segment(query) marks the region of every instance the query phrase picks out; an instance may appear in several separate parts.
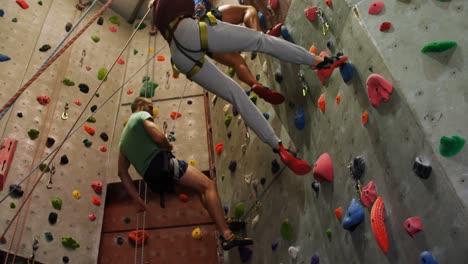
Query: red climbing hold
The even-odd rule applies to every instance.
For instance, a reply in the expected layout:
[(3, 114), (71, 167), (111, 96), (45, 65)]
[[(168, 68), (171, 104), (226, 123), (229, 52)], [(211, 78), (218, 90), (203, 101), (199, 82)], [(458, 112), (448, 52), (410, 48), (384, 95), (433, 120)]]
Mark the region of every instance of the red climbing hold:
[(50, 97), (45, 95), (39, 95), (41, 96), (37, 96), (36, 98), (39, 103), (40, 104), (44, 106), (47, 106), (45, 105), (49, 104), (50, 100)]
[(95, 129), (87, 125), (84, 125), (84, 128), (87, 133), (91, 135), (94, 135), (95, 133)]
[(278, 37), (281, 35), (281, 28), (283, 25), (283, 23), (279, 23), (277, 24), (266, 33), (271, 36)]
[(366, 125), (368, 121), (369, 115), (368, 111), (364, 111), (361, 116), (361, 122), (364, 126)]
[(275, 10), (278, 8), (279, 4), (279, 0), (269, 0), (269, 4), (272, 9)]
[(126, 95), (130, 95), (133, 94), (133, 90), (129, 89), (128, 89), (126, 93), (128, 94)]
[(162, 55), (158, 55), (157, 57), (157, 61), (160, 62), (161, 62), (165, 61), (165, 57)]
[(423, 226), (421, 220), (418, 216), (414, 216), (416, 217), (411, 217), (405, 220), (404, 225), (404, 226), (406, 230), (412, 237), (413, 238), (415, 238), (416, 233), (422, 230), (423, 228)]
[(29, 6), (25, 0), (16, 0), (16, 3), (23, 9), (28, 9), (29, 7)]
[(117, 28), (113, 26), (109, 26), (109, 31), (113, 32), (113, 33), (117, 32)]
[(91, 184), (91, 188), (94, 190), (96, 194), (100, 194), (102, 193), (102, 189), (103, 185), (101, 181), (93, 181)]
[(184, 194), (179, 194), (179, 197), (180, 201), (184, 202), (184, 203), (188, 202), (189, 198), (188, 195)]
[(339, 207), (335, 209), (335, 215), (338, 220), (341, 220), (342, 218), (342, 211), (341, 207)]
[(331, 7), (332, 5), (332, 0), (326, 0), (325, 2), (327, 6)]
[(335, 99), (335, 101), (337, 105), (340, 104), (341, 100), (341, 96), (338, 94)]
[[(304, 13), (306, 17), (310, 22), (314, 22), (315, 21), (317, 16), (316, 14), (317, 10), (317, 6), (312, 6), (314, 7), (309, 7), (304, 10)], [(314, 54), (316, 54), (315, 52)]]
[(90, 71), (91, 69), (91, 67), (89, 66), (87, 66), (85, 67), (87, 71)]
[(88, 218), (90, 221), (94, 221), (96, 219), (96, 215), (94, 214), (90, 214), (89, 216), (88, 214)]
[(174, 119), (178, 118), (182, 116), (181, 113), (175, 112), (171, 112), (170, 116), (173, 120)]
[(100, 146), (99, 149), (101, 152), (107, 152), (107, 148), (104, 146)]
[(380, 31), (383, 32), (387, 31), (391, 28), (392, 24), (389, 22), (383, 22), (380, 26)]
[(215, 150), (218, 155), (220, 155), (222, 153), (223, 147), (223, 143), (220, 143), (216, 144)]
[(374, 181), (370, 181), (363, 189), (361, 193), (361, 201), (363, 205), (367, 208), (369, 208), (376, 199), (377, 195), (375, 187)]
[(75, 105), (80, 106), (82, 105), (81, 101), (77, 100), (75, 100), (74, 103)]
[(371, 210), (371, 227), (375, 237), (379, 246), (386, 255), (388, 251), (388, 237), (384, 221), (384, 207), (385, 209), (384, 203), (381, 197), (379, 196), (373, 206)]
[(375, 108), (377, 108), (382, 100), (385, 102), (389, 101), (390, 94), (392, 93), (393, 89), (392, 84), (388, 81), (382, 76), (378, 74), (372, 74), (368, 76), (366, 83), (367, 84), (368, 96), (371, 103)]
[(328, 153), (323, 153), (317, 160), (314, 167), (313, 171), (313, 175), (315, 179), (319, 182), (325, 181), (332, 182), (333, 180), (333, 168), (332, 161)]
[(128, 236), (129, 240), (138, 246), (140, 246), (145, 243), (148, 238), (149, 238), (149, 234), (147, 231), (141, 230), (138, 230), (130, 232)]
[(92, 203), (97, 206), (99, 206), (101, 203), (100, 199), (96, 196), (93, 196), (92, 199)]
[(380, 13), (384, 7), (384, 2), (380, 0), (375, 0), (377, 1), (372, 2), (370, 6), (369, 5), (368, 13), (372, 15), (376, 15)]
[(120, 58), (119, 57), (117, 63), (121, 65), (125, 64), (125, 63), (124, 59)]
[(324, 113), (325, 111), (325, 107), (326, 103), (324, 95), (323, 94), (319, 97), (318, 102), (318, 106), (321, 112)]

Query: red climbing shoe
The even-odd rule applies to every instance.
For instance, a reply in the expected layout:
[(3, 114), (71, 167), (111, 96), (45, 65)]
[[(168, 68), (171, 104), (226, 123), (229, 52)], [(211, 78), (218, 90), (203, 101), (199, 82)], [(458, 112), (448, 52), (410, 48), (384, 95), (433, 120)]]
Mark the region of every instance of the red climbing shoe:
[(275, 105), (283, 103), (285, 99), (284, 96), (276, 91), (272, 90), (269, 89), (260, 84), (254, 84), (252, 87), (252, 91), (256, 93), (259, 97), (263, 99), (269, 103)]
[(276, 25), (267, 32), (267, 34), (271, 36), (278, 37), (281, 35), (281, 28), (283, 24), (284, 23), (279, 23)]
[(303, 160), (298, 159), (292, 155), (289, 151), (284, 148), (284, 146), (280, 145), (279, 148), (278, 152), (283, 163), (295, 173), (295, 174), (300, 175), (304, 175), (310, 172), (311, 168), (310, 164)]
[(325, 57), (325, 60), (315, 66), (317, 75), (323, 85), (326, 79), (331, 76), (335, 68), (339, 67), (342, 64), (347, 60), (347, 56), (336, 56), (334, 57)]

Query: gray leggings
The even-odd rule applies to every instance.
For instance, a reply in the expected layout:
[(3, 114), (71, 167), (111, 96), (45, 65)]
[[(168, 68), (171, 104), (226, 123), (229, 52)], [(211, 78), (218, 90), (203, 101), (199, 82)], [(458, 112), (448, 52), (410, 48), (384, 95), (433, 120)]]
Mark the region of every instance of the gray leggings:
[[(272, 37), (263, 33), (244, 27), (230, 24), (218, 20), (217, 25), (211, 26), (208, 23), (208, 48), (210, 52), (231, 52), (256, 51), (274, 56), (281, 60), (292, 63), (312, 66), (314, 61), (314, 55), (305, 49), (299, 46), (276, 37)], [(253, 130), (262, 141), (275, 148), (280, 141), (270, 125), (262, 114), (246, 95), (241, 86), (228, 76), (221, 71), (209, 60), (205, 60), (202, 69), (191, 78), (191, 79), (204, 88), (233, 104), (245, 121), (246, 125)], [(190, 18), (185, 18), (179, 23), (174, 34), (178, 42), (187, 49), (193, 50), (195, 52), (183, 51), (188, 55), (197, 61), (205, 54), (200, 51), (200, 41), (198, 21)], [(196, 64), (181, 52), (173, 40), (170, 48), (172, 59), (177, 67), (182, 73), (186, 73)]]

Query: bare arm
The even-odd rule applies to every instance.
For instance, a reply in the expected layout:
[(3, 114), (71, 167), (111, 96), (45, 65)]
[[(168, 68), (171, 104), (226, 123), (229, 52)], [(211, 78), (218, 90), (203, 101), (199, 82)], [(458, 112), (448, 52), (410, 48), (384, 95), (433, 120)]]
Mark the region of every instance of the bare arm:
[(130, 164), (129, 160), (121, 153), (119, 153), (118, 166), (118, 175), (122, 182), (125, 188), (134, 201), (140, 205), (142, 209), (148, 211), (144, 201), (143, 201), (134, 185), (132, 180), (128, 171)]
[(150, 136), (157, 145), (164, 150), (172, 151), (173, 147), (173, 146), (168, 140), (160, 129), (158, 129), (154, 122), (153, 122), (149, 120), (144, 120), (143, 125), (145, 130)]

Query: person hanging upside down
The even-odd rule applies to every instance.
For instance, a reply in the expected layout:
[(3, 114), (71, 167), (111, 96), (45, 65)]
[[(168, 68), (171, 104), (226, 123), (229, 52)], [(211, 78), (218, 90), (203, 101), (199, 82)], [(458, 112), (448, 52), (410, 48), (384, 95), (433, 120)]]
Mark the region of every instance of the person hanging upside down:
[(199, 21), (193, 17), (194, 11), (193, 0), (150, 0), (149, 7), (153, 7), (153, 22), (170, 46), (171, 59), (179, 71), (183, 73), (190, 79), (202, 87), (231, 103), (243, 118), (247, 126), (251, 128), (259, 137), (262, 141), (270, 145), (279, 156), (283, 163), (291, 169), (296, 175), (305, 175), (311, 171), (311, 167), (308, 162), (296, 158), (283, 146), (280, 140), (262, 114), (251, 101), (240, 86), (231, 78), (223, 73), (209, 60), (205, 60), (206, 51), (215, 53), (238, 52), (246, 51), (266, 53), (286, 62), (305, 65), (317, 70), (322, 74), (330, 76), (334, 69), (346, 61), (348, 57), (321, 57), (311, 53), (304, 48), (279, 38), (275, 37), (244, 27), (217, 20), (210, 12)]
[[(150, 99), (143, 97), (137, 97), (131, 105), (132, 113), (122, 133), (119, 144), (118, 175), (130, 196), (140, 205), (142, 210), (149, 211), (145, 203), (142, 199), (133, 183), (128, 170), (131, 164), (135, 167), (136, 171), (141, 175), (152, 191), (156, 191), (161, 193), (173, 189), (175, 184), (180, 184), (190, 188), (197, 192), (203, 205), (221, 232), (222, 247), (225, 251), (237, 246), (254, 244), (252, 240), (247, 238), (242, 238), (234, 234), (225, 222), (224, 213), (216, 187), (216, 183), (194, 167), (190, 166), (183, 160), (177, 160), (171, 152), (173, 147), (164, 134), (155, 124), (152, 117), (153, 111), (153, 103)], [(163, 196), (161, 196), (162, 206), (164, 206)]]
[[(212, 0), (194, 0), (195, 4), (195, 17), (199, 19), (206, 15), (207, 12), (211, 12), (218, 20), (233, 24), (240, 24), (242, 23), (247, 27), (257, 31), (262, 32), (262, 30), (258, 16), (257, 10), (252, 5), (239, 5), (235, 4), (223, 5), (216, 8), (212, 8)], [(206, 52), (207, 55), (216, 61), (227, 66), (234, 68), (237, 76), (240, 80), (248, 85), (261, 98), (270, 103), (275, 105), (283, 103), (285, 99), (284, 96), (277, 92), (266, 87), (257, 81), (254, 77), (242, 56), (238, 52), (220, 53), (216, 53)], [(266, 33), (277, 38), (280, 34), (280, 29), (283, 24), (279, 23)]]

